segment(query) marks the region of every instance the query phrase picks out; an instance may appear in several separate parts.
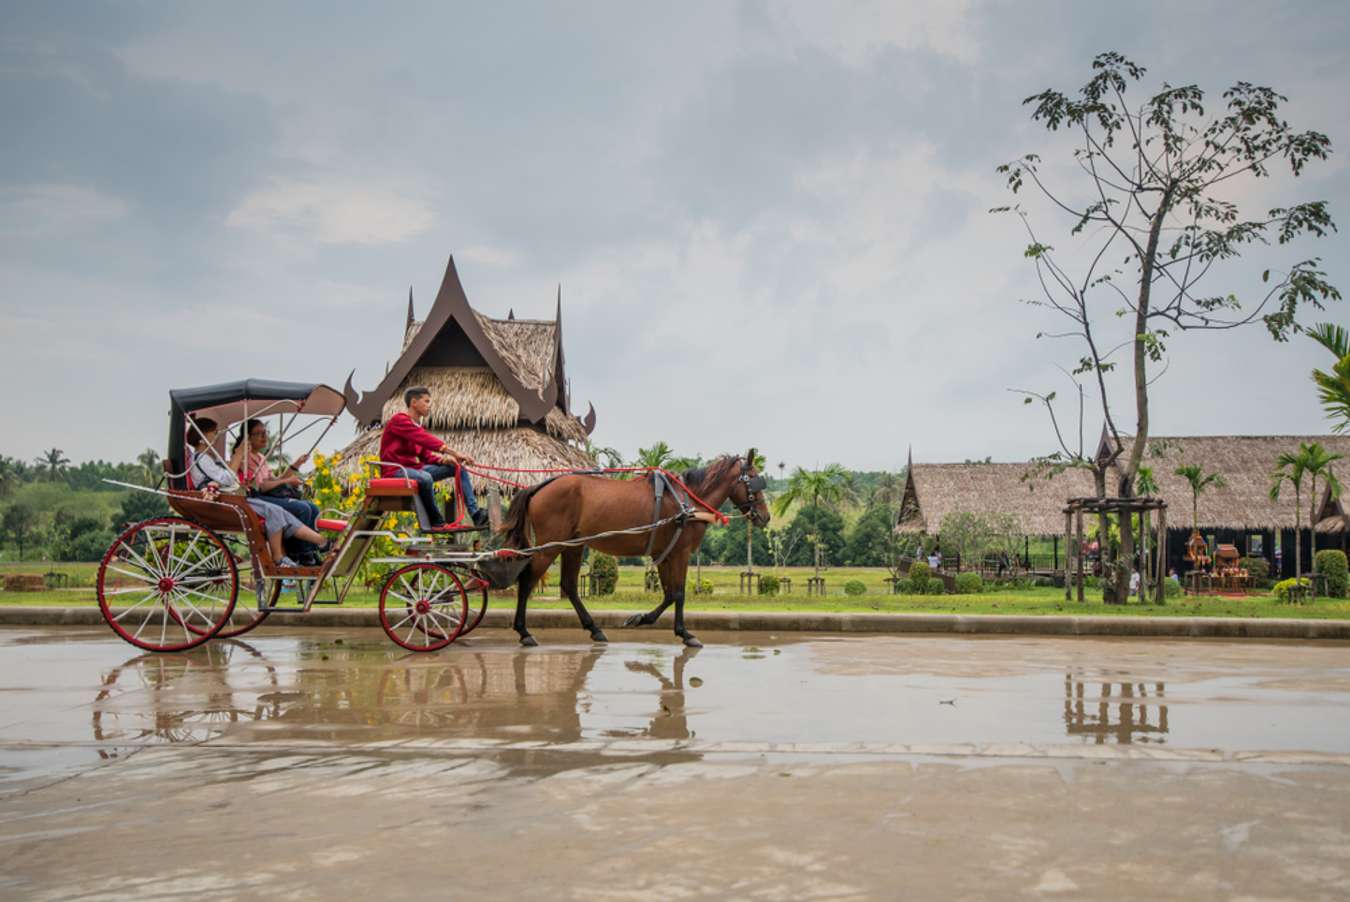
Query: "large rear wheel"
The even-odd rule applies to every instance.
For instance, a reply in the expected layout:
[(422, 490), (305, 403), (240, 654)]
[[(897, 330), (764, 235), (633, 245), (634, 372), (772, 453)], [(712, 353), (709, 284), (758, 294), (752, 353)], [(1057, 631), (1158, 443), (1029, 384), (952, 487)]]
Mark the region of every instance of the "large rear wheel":
[(233, 555), (219, 535), (183, 518), (167, 517), (143, 521), (127, 529), (113, 542), (100, 563), (96, 586), (101, 613), (115, 633), (134, 646), (153, 652), (182, 651), (199, 645), (216, 635), (229, 621), (235, 606), (239, 583)]
[(469, 597), (470, 611), (466, 625), (461, 633), (461, 637), (471, 632), (481, 624), (489, 603), (489, 584), (479, 577), (470, 574), (465, 587)]
[(434, 651), (446, 647), (463, 632), (468, 618), (468, 599), (463, 583), (452, 569), (438, 563), (418, 562), (401, 568), (391, 573), (384, 583), (379, 600), (379, 617), (386, 634), (401, 647), (418, 652)]

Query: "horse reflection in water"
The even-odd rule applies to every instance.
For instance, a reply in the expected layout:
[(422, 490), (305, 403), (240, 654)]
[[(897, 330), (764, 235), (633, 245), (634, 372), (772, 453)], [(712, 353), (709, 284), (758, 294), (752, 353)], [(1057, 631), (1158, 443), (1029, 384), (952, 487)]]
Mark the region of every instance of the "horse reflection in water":
[[(1165, 744), (1169, 726), (1164, 682), (1124, 682), (1116, 683), (1091, 679), (1067, 671), (1065, 677), (1064, 720), (1068, 736), (1080, 736), (1101, 746), (1111, 740), (1118, 744), (1145, 743)], [(1097, 687), (1095, 696), (1089, 693), (1092, 686)], [(1156, 708), (1155, 714), (1151, 714), (1150, 708)]]
[[(459, 651), (447, 660), (414, 654), (392, 661), (357, 644), (301, 643), (299, 659), (279, 668), (245, 642), (225, 641), (179, 655), (140, 655), (107, 672), (93, 705), (93, 733), (105, 758), (117, 757), (126, 747), (158, 743), (201, 743), (229, 735), (272, 741), (328, 739), (356, 745), (409, 735), (510, 743), (528, 741), (562, 747), (584, 739), (583, 719), (594, 713), (593, 724), (614, 716), (613, 709), (594, 711), (593, 673), (608, 649), (606, 645), (532, 655), (513, 650)], [(680, 741), (692, 736), (685, 713), (684, 671), (698, 649), (686, 648), (674, 658), (671, 676), (665, 674), (665, 663), (625, 661), (627, 672), (651, 676), (659, 689), (645, 728), (636, 726), (591, 731), (591, 738), (647, 738)], [(653, 764), (698, 758), (663, 746), (664, 752), (653, 751)], [(632, 694), (632, 685), (621, 684), (621, 691), (604, 696), (611, 701), (652, 697)]]

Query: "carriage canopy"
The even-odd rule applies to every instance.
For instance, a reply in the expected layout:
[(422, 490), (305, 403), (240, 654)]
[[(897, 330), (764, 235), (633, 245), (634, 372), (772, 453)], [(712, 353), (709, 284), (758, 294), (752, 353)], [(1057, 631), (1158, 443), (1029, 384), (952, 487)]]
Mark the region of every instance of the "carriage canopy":
[(184, 459), (186, 419), (189, 414), (211, 418), (225, 427), (248, 418), (270, 415), (302, 414), (336, 419), (346, 407), (343, 394), (327, 385), (256, 379), (239, 381), (199, 387), (171, 390), (170, 428), (167, 457), (175, 471), (181, 470)]

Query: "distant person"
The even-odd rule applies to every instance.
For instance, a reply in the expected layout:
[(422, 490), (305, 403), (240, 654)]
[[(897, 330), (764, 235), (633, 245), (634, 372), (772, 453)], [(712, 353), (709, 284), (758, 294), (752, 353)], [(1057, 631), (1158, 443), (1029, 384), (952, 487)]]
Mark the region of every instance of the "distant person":
[(379, 460), (384, 465), (383, 476), (394, 478), (405, 474), (417, 482), (419, 495), (430, 519), (432, 531), (445, 531), (447, 518), (443, 516), (434, 493), (434, 483), (457, 475), (456, 490), (463, 498), (466, 510), (475, 527), (484, 527), (488, 521), (487, 512), (478, 508), (471, 481), (465, 465), (475, 462), (469, 455), (451, 450), (446, 443), (423, 428), (422, 423), (431, 410), (432, 394), (428, 388), (415, 386), (404, 392), (405, 410), (392, 416), (384, 426), (381, 438)]
[(940, 553), (936, 548), (928, 557), (929, 568), (935, 571), (940, 569), (942, 558)]
[(1137, 597), (1139, 594), (1141, 579), (1139, 571), (1133, 570), (1130, 575), (1128, 595)]

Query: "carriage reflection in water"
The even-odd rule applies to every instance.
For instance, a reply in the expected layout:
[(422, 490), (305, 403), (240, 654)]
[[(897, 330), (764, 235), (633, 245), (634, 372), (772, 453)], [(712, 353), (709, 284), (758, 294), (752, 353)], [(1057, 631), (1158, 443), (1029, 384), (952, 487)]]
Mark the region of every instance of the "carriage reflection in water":
[[(513, 551), (476, 551), (457, 540), (473, 534), (460, 494), (456, 493), (457, 531), (403, 537), (380, 527), (392, 512), (414, 512), (422, 529), (431, 525), (412, 480), (405, 475), (370, 479), (362, 505), (349, 520), (319, 517), (316, 527), (334, 536), (330, 552), (319, 566), (293, 566), (272, 555), (263, 523), (244, 495), (207, 493), (190, 481), (186, 446), (196, 418), (209, 418), (219, 425), (221, 438), (201, 451), (228, 468), (223, 437), (231, 427), (274, 415), (279, 427), (268, 456), (315, 427), (322, 427), (308, 448), (312, 452), (346, 407), (343, 394), (326, 385), (254, 380), (172, 391), (164, 494), (175, 515), (149, 519), (128, 527), (111, 545), (100, 563), (96, 584), (100, 610), (117, 635), (137, 647), (155, 652), (184, 651), (216, 638), (240, 637), (278, 610), (309, 611), (313, 606), (342, 604), (377, 538), (389, 538), (406, 551), (401, 558), (371, 558), (372, 562), (398, 565), (385, 579), (379, 597), (379, 623), (394, 642), (412, 651), (432, 651), (446, 646), (481, 623), (490, 588), (510, 585), (529, 557)], [(283, 588), (294, 587), (295, 602), (282, 607)]]

